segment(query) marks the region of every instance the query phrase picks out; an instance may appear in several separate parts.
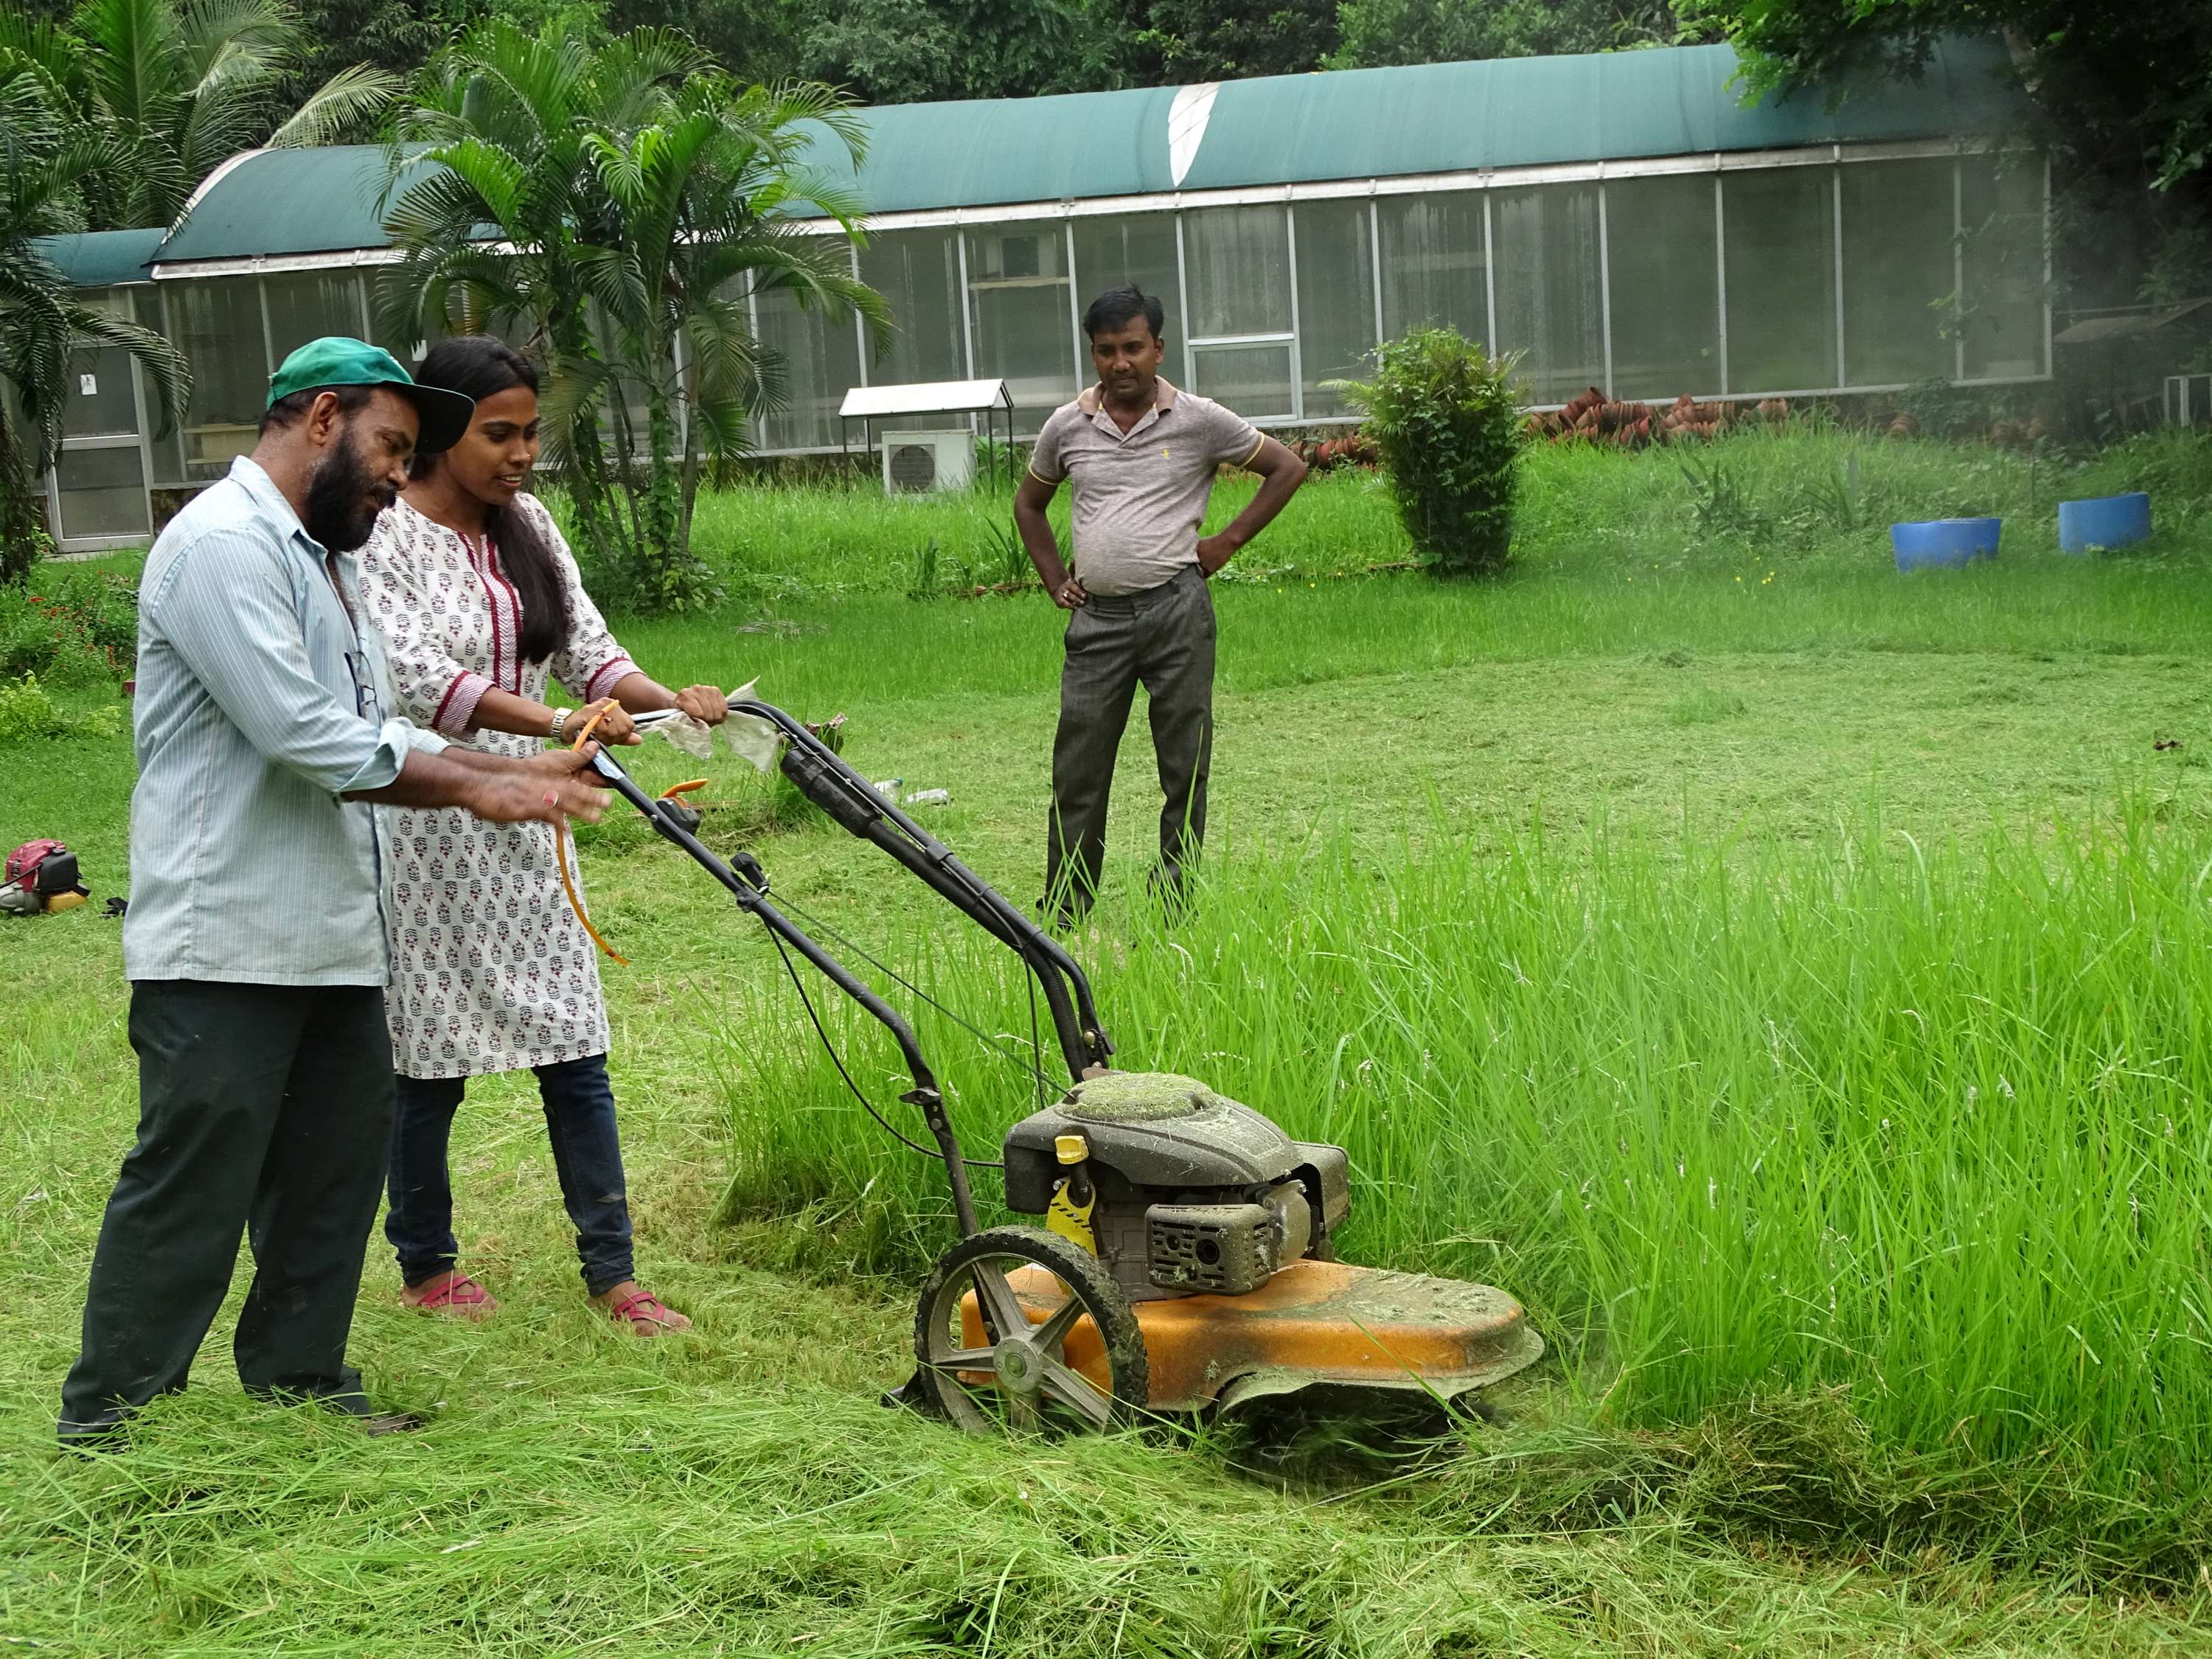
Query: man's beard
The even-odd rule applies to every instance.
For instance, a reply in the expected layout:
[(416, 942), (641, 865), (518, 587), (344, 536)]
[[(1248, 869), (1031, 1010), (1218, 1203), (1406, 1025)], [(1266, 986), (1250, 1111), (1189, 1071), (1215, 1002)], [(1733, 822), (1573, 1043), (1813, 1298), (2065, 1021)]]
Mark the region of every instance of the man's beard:
[(370, 537), (379, 515), (396, 500), (395, 492), (378, 481), (361, 455), (349, 426), (330, 453), (311, 476), (303, 526), (313, 539), (333, 552), (350, 552), (362, 546)]

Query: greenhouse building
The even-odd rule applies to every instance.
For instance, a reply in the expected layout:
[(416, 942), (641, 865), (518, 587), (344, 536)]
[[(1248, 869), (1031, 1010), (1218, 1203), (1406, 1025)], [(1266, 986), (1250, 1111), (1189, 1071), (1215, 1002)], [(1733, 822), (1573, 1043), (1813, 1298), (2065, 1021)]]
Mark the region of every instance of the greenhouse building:
[[(2015, 145), (2024, 112), (1997, 77), (1996, 52), (1963, 43), (1938, 53), (1920, 81), (1746, 103), (1732, 50), (1721, 46), (1352, 71), (1016, 100), (887, 106), (866, 112), (870, 149), (853, 184), (870, 216), (856, 273), (888, 298), (897, 333), (886, 351), (868, 351), (857, 320), (825, 321), (774, 296), (755, 302), (758, 335), (787, 362), (789, 399), (757, 423), (763, 453), (837, 449), (840, 403), (854, 386), (1003, 378), (1024, 436), (1089, 378), (1079, 316), (1096, 291), (1132, 280), (1164, 301), (1170, 377), (1272, 427), (1318, 426), (1347, 414), (1330, 381), (1357, 374), (1377, 340), (1441, 322), (1517, 356), (1531, 404), (1558, 404), (1593, 385), (1624, 398), (1752, 398), (1881, 391), (1934, 378), (1976, 384), (2043, 380), (2050, 374), (2045, 165)], [(216, 478), (251, 444), (271, 366), (317, 334), (373, 332), (368, 283), (393, 255), (378, 218), (384, 160), (372, 147), (252, 151), (212, 174), (175, 228), (58, 238), (49, 248), (82, 290), (161, 330), (189, 356), (196, 376), (190, 411), (166, 432), (125, 356), (108, 351), (82, 364), (52, 500), (64, 545), (89, 548), (143, 538), (177, 495)], [(842, 173), (842, 150), (824, 140), (817, 160)]]

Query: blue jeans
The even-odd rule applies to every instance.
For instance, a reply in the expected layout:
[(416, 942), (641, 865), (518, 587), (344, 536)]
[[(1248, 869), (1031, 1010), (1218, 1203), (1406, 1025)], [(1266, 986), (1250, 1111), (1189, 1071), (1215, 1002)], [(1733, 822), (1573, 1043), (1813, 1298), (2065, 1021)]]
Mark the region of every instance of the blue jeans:
[[(535, 1068), (563, 1203), (577, 1232), (577, 1245), (587, 1293), (595, 1296), (635, 1276), (632, 1237), (611, 1089), (603, 1054)], [(421, 1079), (398, 1077), (392, 1144), (386, 1234), (395, 1249), (404, 1280), (412, 1286), (457, 1265), (459, 1249), (452, 1228), (453, 1201), (447, 1158), (451, 1127), (465, 1096), (465, 1079)]]

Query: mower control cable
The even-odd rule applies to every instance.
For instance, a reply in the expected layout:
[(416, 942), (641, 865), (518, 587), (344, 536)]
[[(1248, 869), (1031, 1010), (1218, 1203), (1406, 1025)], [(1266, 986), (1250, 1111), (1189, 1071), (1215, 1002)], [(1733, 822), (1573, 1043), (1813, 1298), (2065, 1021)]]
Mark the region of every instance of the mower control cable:
[[(940, 1153), (910, 1139), (890, 1122), (854, 1081), (824, 1025), (780, 936), (769, 933), (823, 1046), (848, 1091), (873, 1120), (900, 1145), (934, 1162), (941, 1161)], [(1003, 1170), (1003, 1163), (996, 1160), (976, 1160), (963, 1154), (960, 1161), (968, 1167)]]
[[(1004, 1039), (994, 1037), (902, 975), (831, 925), (808, 912), (783, 892), (779, 895), (780, 907), (818, 934), (824, 935), (852, 954), (860, 957), (909, 993), (969, 1033), (988, 1051), (1030, 1073), (1043, 1089), (1060, 1088), (1031, 1059), (1006, 1046)], [(1030, 990), (1033, 1027), (1035, 1023), (1035, 981), (1032, 970), (1027, 976)]]

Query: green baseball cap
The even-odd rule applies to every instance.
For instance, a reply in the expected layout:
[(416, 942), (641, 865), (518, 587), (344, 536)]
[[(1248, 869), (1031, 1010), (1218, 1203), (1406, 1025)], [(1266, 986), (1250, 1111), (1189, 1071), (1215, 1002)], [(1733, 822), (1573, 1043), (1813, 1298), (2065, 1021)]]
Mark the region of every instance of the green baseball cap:
[(457, 392), (419, 385), (391, 353), (356, 338), (325, 336), (306, 343), (291, 353), (270, 377), (268, 404), (300, 392), (348, 386), (386, 386), (414, 404), (420, 416), (416, 453), (437, 453), (451, 447), (465, 432), (474, 409), (474, 400)]

